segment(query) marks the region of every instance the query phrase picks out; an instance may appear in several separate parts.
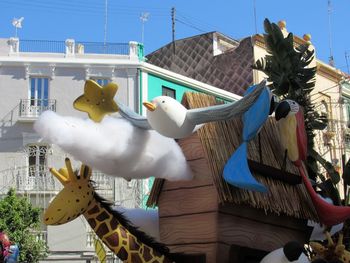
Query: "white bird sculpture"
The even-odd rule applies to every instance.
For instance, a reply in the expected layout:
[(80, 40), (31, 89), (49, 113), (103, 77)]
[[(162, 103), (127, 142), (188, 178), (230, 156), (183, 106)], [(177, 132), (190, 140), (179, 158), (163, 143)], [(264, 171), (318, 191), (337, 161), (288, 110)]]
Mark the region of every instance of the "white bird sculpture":
[(177, 139), (186, 137), (190, 135), (205, 123), (216, 121), (228, 120), (242, 115), (256, 100), (264, 89), (267, 89), (265, 80), (263, 80), (253, 92), (236, 102), (201, 108), (192, 109), (188, 110), (180, 103), (171, 97), (163, 96), (156, 97), (152, 102), (144, 102), (143, 104), (147, 109), (147, 118), (136, 113), (124, 105), (118, 102), (119, 112), (122, 116), (130, 121), (134, 125), (140, 128), (147, 129), (153, 129), (164, 136)]

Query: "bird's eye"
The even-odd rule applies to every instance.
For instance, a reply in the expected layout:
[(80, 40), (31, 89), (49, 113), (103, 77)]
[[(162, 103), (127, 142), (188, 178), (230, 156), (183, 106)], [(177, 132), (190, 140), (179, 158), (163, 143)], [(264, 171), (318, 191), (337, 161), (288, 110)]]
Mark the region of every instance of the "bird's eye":
[(165, 103), (164, 99), (162, 102), (163, 103)]

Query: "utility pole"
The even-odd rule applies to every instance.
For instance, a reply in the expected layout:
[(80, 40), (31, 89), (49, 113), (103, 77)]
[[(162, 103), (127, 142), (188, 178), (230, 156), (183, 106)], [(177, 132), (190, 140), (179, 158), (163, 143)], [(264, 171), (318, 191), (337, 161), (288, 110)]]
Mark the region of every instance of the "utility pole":
[(174, 55), (175, 53), (175, 7), (172, 7), (171, 10), (172, 26), (172, 38), (173, 50)]

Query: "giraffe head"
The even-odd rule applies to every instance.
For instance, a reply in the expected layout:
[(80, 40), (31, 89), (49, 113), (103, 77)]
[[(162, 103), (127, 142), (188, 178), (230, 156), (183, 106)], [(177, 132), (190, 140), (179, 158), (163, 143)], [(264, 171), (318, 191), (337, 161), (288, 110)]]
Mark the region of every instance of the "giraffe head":
[(58, 225), (66, 223), (76, 218), (80, 215), (83, 214), (91, 203), (94, 197), (94, 189), (90, 182), (91, 170), (88, 166), (82, 165), (79, 174), (74, 172), (70, 161), (68, 158), (65, 159), (66, 167), (58, 170), (51, 168), (50, 172), (62, 183), (64, 187), (58, 194), (50, 204), (48, 208), (46, 209), (43, 220), (46, 225)]

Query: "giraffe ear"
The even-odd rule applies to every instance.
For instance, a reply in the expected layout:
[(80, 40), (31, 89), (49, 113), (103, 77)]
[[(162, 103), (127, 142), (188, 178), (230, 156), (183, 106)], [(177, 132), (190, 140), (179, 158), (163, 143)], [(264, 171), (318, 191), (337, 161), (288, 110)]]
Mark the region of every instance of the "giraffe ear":
[(50, 168), (50, 172), (64, 185), (68, 183), (69, 181), (68, 177), (68, 173), (66, 169), (62, 169), (62, 168), (58, 171), (54, 168)]
[(89, 180), (92, 174), (92, 171), (90, 167), (83, 164), (82, 166), (81, 164), (80, 175), (84, 177), (82, 178)]

